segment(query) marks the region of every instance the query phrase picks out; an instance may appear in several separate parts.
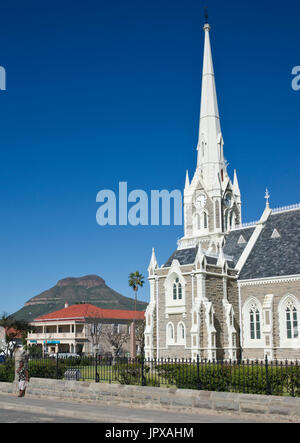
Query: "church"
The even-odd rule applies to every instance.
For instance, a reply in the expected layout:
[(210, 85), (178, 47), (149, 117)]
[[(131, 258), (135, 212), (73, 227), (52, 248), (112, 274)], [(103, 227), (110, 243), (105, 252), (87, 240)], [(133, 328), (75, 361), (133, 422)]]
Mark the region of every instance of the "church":
[(146, 311), (145, 358), (198, 359), (248, 359), (291, 360), (300, 359), (299, 321), (300, 317), (300, 204), (274, 209), (270, 208), (268, 191), (266, 191), (266, 207), (258, 222), (242, 224), (242, 202), (236, 169), (232, 181), (227, 172), (227, 163), (224, 157), (223, 140), (218, 105), (210, 39), (210, 26), (207, 22), (204, 27), (205, 36), (197, 165), (191, 182), (187, 172), (184, 193), (184, 235), (178, 242), (176, 250), (162, 266), (158, 265), (154, 250), (149, 264), (150, 302)]

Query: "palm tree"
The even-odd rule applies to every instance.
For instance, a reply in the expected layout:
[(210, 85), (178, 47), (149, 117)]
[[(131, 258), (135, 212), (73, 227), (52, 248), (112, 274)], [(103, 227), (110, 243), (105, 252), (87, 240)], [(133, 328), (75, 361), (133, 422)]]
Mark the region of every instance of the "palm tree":
[[(137, 300), (137, 294), (139, 287), (143, 287), (144, 283), (144, 276), (137, 271), (135, 272), (130, 273), (129, 278), (129, 286), (133, 289), (135, 296), (135, 316), (136, 318)], [(134, 358), (136, 357), (136, 329), (135, 325), (136, 319), (135, 317), (134, 319), (131, 326), (131, 357)]]
[(130, 273), (129, 278), (129, 287), (133, 287), (132, 288), (135, 294), (135, 310), (136, 312), (137, 304), (137, 294), (139, 287), (143, 287), (144, 283), (144, 276), (137, 271), (135, 272)]

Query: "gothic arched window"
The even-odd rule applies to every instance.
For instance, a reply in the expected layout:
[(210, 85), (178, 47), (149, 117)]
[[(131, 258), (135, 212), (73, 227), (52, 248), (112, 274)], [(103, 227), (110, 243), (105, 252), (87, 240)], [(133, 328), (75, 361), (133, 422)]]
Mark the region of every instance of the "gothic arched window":
[(287, 338), (289, 339), (298, 338), (298, 314), (297, 310), (293, 304), (289, 303), (286, 309), (286, 320)]
[(260, 317), (260, 313), (257, 307), (252, 307), (250, 311), (250, 338), (253, 339), (261, 339), (261, 332)]
[(182, 300), (182, 286), (178, 278), (177, 277), (173, 285), (173, 300)]

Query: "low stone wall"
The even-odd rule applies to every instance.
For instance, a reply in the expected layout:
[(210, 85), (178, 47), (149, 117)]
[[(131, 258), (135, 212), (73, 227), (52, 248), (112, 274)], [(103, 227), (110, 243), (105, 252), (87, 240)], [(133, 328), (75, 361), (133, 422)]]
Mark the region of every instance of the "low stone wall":
[[(232, 412), (245, 412), (257, 414), (274, 414), (300, 418), (300, 398), (268, 396), (260, 395), (214, 392), (180, 389), (174, 389), (136, 386), (101, 383), (95, 383), (31, 378), (25, 395), (43, 398), (69, 399), (68, 400), (112, 404), (123, 406), (153, 409), (165, 409), (196, 413), (203, 413), (203, 409)], [(0, 393), (17, 393), (17, 383), (0, 383)]]

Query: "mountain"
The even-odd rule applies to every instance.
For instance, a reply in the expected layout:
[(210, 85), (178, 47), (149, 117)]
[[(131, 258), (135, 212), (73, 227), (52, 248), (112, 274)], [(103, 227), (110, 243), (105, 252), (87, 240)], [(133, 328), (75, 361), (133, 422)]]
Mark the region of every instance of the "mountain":
[[(78, 278), (70, 277), (58, 281), (55, 286), (28, 300), (23, 308), (11, 315), (16, 319), (21, 320), (31, 321), (39, 316), (47, 314), (63, 308), (66, 302), (70, 305), (78, 303), (89, 303), (105, 309), (114, 309), (135, 310), (135, 304), (134, 299), (123, 296), (109, 287), (102, 278), (96, 275), (89, 275)], [(137, 301), (137, 310), (145, 310), (147, 306), (146, 302)]]

